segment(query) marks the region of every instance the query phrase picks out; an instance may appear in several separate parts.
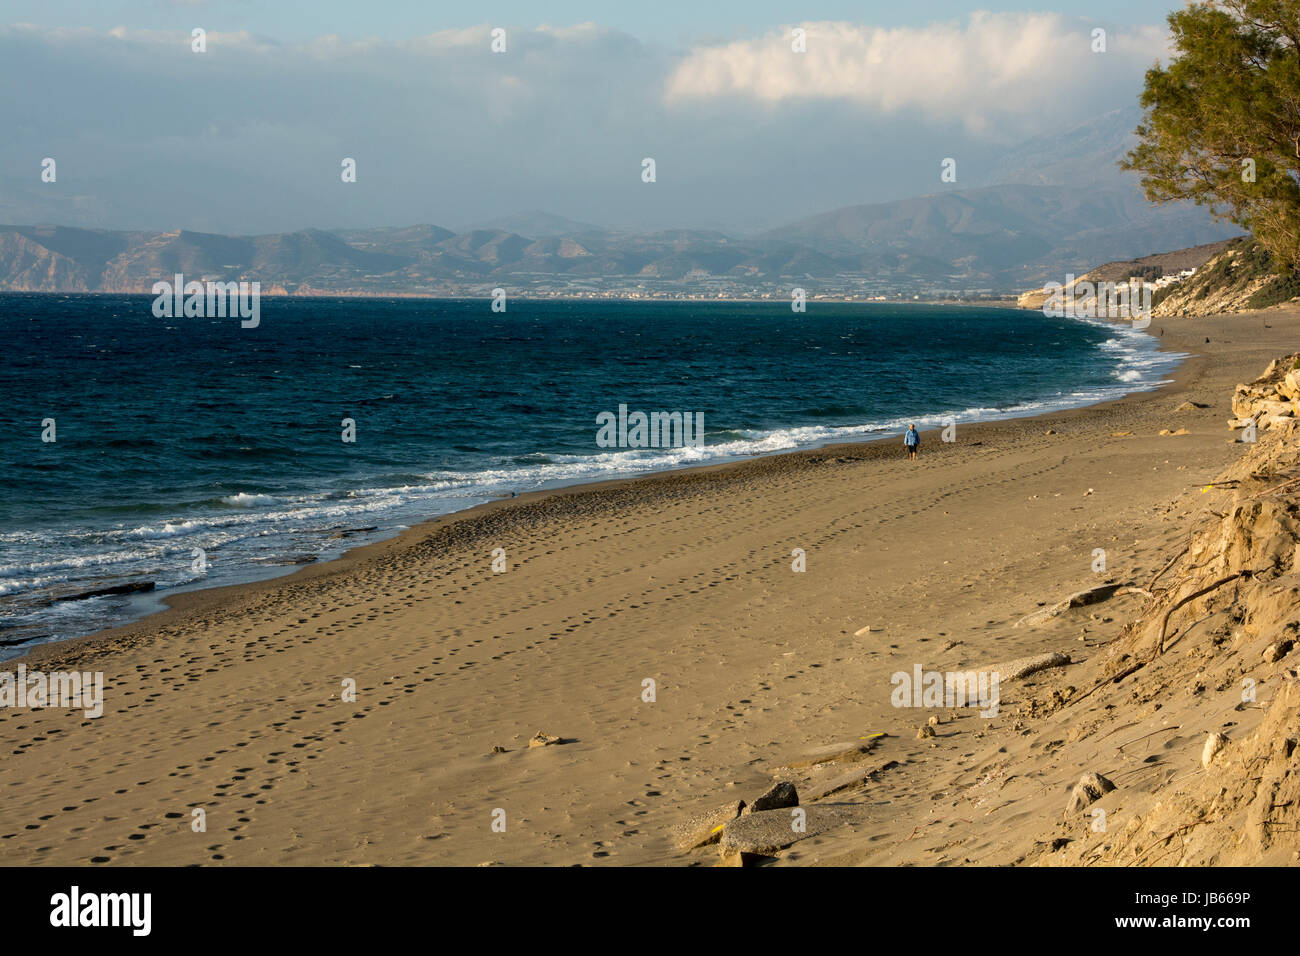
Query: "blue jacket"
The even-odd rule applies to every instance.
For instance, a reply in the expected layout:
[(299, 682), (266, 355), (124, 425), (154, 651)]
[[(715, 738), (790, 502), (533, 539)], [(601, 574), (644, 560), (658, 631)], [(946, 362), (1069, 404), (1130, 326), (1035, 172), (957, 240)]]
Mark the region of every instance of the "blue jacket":
[(906, 446), (913, 447), (919, 445), (919, 432), (910, 428), (906, 433), (904, 441)]

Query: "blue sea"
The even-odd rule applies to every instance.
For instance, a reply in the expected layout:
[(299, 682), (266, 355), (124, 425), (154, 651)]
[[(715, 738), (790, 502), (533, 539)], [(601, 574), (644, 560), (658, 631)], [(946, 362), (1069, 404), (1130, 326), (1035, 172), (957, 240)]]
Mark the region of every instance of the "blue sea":
[[(1165, 382), (1181, 356), (1158, 352), (1153, 338), (1124, 326), (987, 307), (813, 303), (800, 315), (786, 303), (517, 301), (495, 314), (486, 300), (263, 299), (257, 329), (228, 318), (154, 318), (151, 296), (0, 295), (4, 355), (0, 376), (0, 660), (37, 643), (85, 634), (158, 608), (158, 599), (179, 589), (239, 582), (280, 573), (435, 516), (522, 491), (768, 454), (834, 442), (898, 437), (905, 427), (1022, 416), (1109, 399)], [(627, 409), (703, 414), (703, 447), (609, 448), (597, 445), (597, 415)], [(154, 594), (55, 601), (59, 595), (137, 581), (156, 582)], [(355, 421), (355, 442), (343, 441), (343, 419)]]

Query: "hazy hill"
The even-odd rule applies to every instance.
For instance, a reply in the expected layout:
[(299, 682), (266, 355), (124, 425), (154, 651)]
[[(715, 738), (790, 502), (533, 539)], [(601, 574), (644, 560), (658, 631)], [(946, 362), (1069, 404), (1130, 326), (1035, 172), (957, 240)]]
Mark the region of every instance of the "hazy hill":
[(570, 219), (550, 213), (536, 210), (528, 211), (477, 224), (472, 228), (510, 232), (537, 238), (580, 236), (606, 233), (610, 230), (590, 223)]
[(1098, 262), (1128, 260), (1161, 249), (1196, 246), (1240, 235), (1240, 229), (1214, 221), (1202, 208), (1149, 205), (1134, 179), (1114, 165), (1131, 145), (1139, 113), (1129, 108), (1089, 119), (1052, 137), (1019, 144), (975, 170), (962, 165), (960, 183), (926, 196), (838, 208), (742, 239), (712, 230), (676, 229), (647, 233), (616, 231), (541, 211), (521, 212), (460, 233), (431, 223), (395, 228), (315, 230), (265, 236), (226, 236), (192, 232), (133, 233), (48, 226), (0, 226), (0, 289), (38, 291), (148, 291), (153, 281), (179, 272), (192, 277), (255, 279), (287, 291), (370, 293), (478, 294), (499, 284), (517, 289), (706, 293), (786, 290), (796, 284), (875, 292), (982, 288), (1010, 292), (1085, 272)]
[(709, 279), (786, 286), (832, 276), (863, 275), (877, 282), (946, 280), (955, 267), (937, 256), (901, 249), (868, 250), (847, 242), (817, 244), (779, 239), (738, 240), (714, 231), (672, 230), (659, 233), (535, 238), (500, 230), (474, 230), (459, 235), (434, 225), (328, 233), (320, 230), (254, 237), (225, 236), (199, 232), (125, 233), (57, 227), (0, 227), (0, 289), (15, 291), (148, 292), (154, 282), (180, 273), (191, 279), (256, 279), (270, 290), (396, 294), (503, 283), (545, 283), (552, 289), (583, 282), (585, 288), (633, 289), (642, 281), (679, 284), (683, 292)]
[(984, 278), (997, 287), (1014, 287), (1070, 271), (1081, 272), (1100, 259), (1132, 258), (1155, 248), (1206, 243), (1241, 234), (1238, 228), (1213, 222), (1202, 209), (1152, 206), (1134, 189), (1123, 188), (1003, 185), (834, 210), (766, 233), (765, 237), (802, 242), (814, 248), (843, 253), (848, 248), (879, 254), (905, 251), (951, 263), (956, 273)]
[[(986, 170), (975, 170), (971, 185), (977, 187), (996, 185), (1050, 185), (1080, 188), (1099, 186), (1136, 188), (1136, 179), (1119, 168), (1118, 161), (1138, 142), (1134, 131), (1141, 121), (1141, 110), (1136, 105), (1115, 110), (1064, 128), (1054, 135), (1020, 142), (995, 159)], [(963, 167), (963, 174), (970, 171)]]
[(406, 227), (342, 230), (333, 230), (333, 234), (354, 248), (416, 259), (423, 254), (431, 254), (437, 244), (456, 235), (453, 231), (439, 226), (426, 224)]

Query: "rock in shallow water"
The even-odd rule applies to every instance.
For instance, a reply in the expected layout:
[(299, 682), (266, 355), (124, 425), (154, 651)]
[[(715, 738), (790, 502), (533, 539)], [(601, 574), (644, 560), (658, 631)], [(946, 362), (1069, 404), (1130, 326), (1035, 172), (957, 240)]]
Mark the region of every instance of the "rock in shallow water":
[(142, 581), (104, 587), (64, 596), (57, 597), (56, 601), (70, 601), (87, 599), (93, 597), (128, 594), (147, 592), (154, 590), (156, 582), (150, 581)]

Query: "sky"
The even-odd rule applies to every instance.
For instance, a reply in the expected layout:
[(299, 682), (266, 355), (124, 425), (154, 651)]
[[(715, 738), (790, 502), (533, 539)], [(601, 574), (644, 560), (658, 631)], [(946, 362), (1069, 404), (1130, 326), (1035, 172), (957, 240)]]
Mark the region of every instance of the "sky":
[(353, 39), (372, 37), (397, 40), (442, 29), (462, 29), (489, 23), (506, 26), (562, 25), (593, 21), (652, 42), (686, 46), (703, 41), (734, 38), (760, 32), (775, 24), (808, 21), (864, 22), (885, 27), (914, 26), (963, 17), (974, 11), (1013, 12), (1033, 8), (1124, 25), (1159, 24), (1173, 4), (1167, 0), (1076, 0), (1029, 8), (1019, 4), (931, 0), (915, 3), (875, 0), (709, 0), (703, 3), (657, 2), (612, 2), (608, 0), (476, 0), (467, 3), (438, 0), (270, 0), (42, 0), (4, 0), (5, 22), (29, 22), (58, 27), (190, 29), (198, 17), (211, 24), (210, 29), (247, 30), (285, 41), (305, 41), (327, 33)]
[[(744, 234), (850, 204), (883, 201), (938, 191), (942, 160), (955, 157), (959, 187), (994, 181), (1024, 142), (1043, 141), (1103, 113), (1135, 107), (1144, 71), (1166, 53), (1168, 2), (1094, 0), (1041, 7), (932, 0), (922, 3), (826, 2), (493, 2), (174, 0), (0, 0), (0, 223), (42, 222), (138, 230), (190, 229), (241, 234), (433, 222), (456, 230), (531, 209), (624, 228), (717, 228)], [(356, 182), (341, 181), (343, 159), (356, 160)], [(505, 29), (505, 52), (491, 50), (493, 28)], [(45, 158), (56, 160), (55, 182), (40, 179)], [(206, 30), (206, 51), (192, 50), (194, 28)], [(642, 181), (646, 158), (655, 160), (655, 182)], [(1106, 52), (1093, 50), (1097, 28), (1106, 30)], [(804, 30), (805, 49), (795, 51), (794, 29)]]

